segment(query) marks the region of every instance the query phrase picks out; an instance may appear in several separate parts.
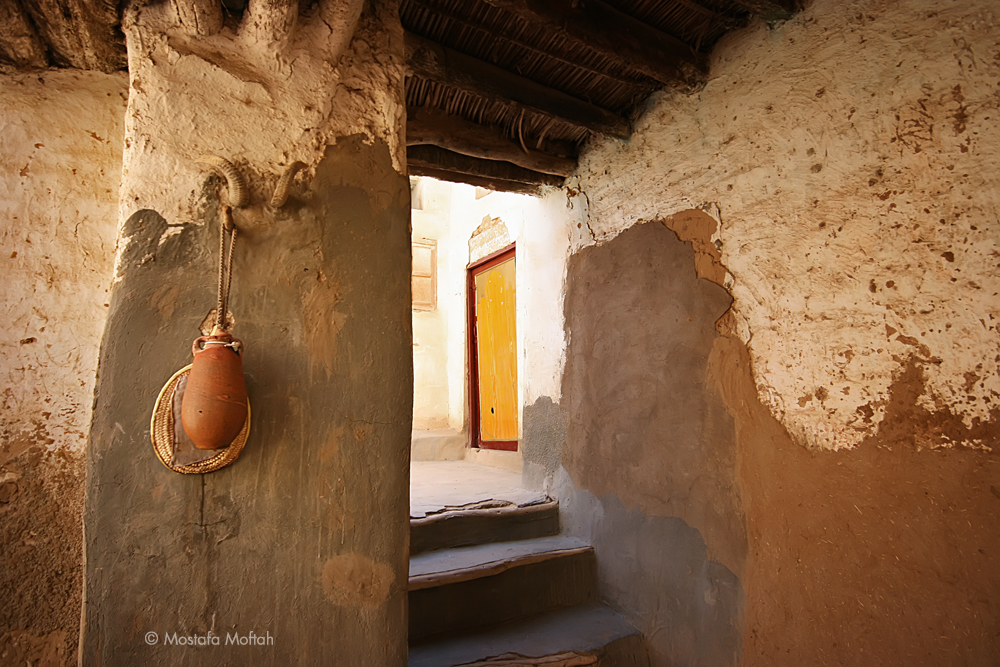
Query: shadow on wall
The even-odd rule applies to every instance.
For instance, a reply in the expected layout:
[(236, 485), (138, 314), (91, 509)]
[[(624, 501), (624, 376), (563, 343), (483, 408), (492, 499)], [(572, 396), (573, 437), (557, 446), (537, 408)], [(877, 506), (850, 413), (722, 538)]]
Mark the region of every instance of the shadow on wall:
[(638, 509), (627, 510), (616, 496), (609, 495), (599, 498), (587, 491), (574, 490), (564, 470), (562, 484), (557, 483), (565, 531), (591, 541), (598, 555), (599, 590), (603, 599), (622, 612), (642, 631), (648, 643), (653, 665), (689, 665), (720, 666), (740, 664), (742, 645), (741, 628), (745, 597), (740, 580), (729, 568), (709, 558), (707, 546), (699, 531), (677, 517), (648, 516)]
[(565, 308), (568, 341), (561, 407), (546, 397), (525, 408), (525, 474), (528, 484), (551, 478), (552, 492), (559, 498), (566, 530), (592, 542), (597, 549), (602, 597), (620, 611), (647, 637), (654, 664), (733, 665), (741, 660), (744, 596), (741, 578), (747, 552), (744, 518), (736, 478), (736, 443), (734, 423), (718, 393), (707, 381), (708, 361), (718, 334), (714, 325), (732, 303), (725, 289), (695, 274), (695, 251), (661, 223), (639, 224), (605, 244), (584, 249), (569, 259)]

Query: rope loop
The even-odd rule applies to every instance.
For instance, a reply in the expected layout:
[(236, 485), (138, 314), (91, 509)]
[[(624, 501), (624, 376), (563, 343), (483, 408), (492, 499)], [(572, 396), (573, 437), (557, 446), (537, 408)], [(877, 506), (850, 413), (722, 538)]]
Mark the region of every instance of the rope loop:
[[(222, 218), (220, 222), (219, 256), (218, 289), (217, 307), (215, 329), (224, 332), (228, 332), (228, 306), (232, 280), (233, 252), (237, 236), (238, 230), (233, 221), (232, 206), (226, 205), (222, 209)], [(228, 252), (226, 243), (227, 231), (230, 237), (228, 245)]]

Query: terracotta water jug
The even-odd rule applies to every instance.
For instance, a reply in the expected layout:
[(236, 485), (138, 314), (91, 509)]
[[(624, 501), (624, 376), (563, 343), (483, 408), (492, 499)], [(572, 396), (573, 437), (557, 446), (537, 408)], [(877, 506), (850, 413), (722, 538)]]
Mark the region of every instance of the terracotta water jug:
[(184, 431), (197, 448), (208, 450), (224, 449), (235, 439), (242, 429), (248, 414), (247, 393), (240, 351), (243, 343), (225, 332), (216, 330), (209, 336), (201, 336), (193, 342), (192, 350), (194, 358), (181, 405), (181, 419)]

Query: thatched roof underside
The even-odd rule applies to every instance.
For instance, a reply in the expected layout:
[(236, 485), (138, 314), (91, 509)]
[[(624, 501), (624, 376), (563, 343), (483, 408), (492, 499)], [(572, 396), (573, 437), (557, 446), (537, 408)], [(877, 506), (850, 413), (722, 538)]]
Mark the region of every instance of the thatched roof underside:
[[(593, 133), (627, 136), (629, 122), (648, 94), (662, 87), (693, 90), (705, 81), (707, 54), (727, 31), (742, 26), (756, 14), (772, 21), (790, 16), (795, 6), (791, 0), (572, 0), (401, 0), (400, 18), (407, 33), (445, 48), (443, 58), (450, 61), (453, 52), (470, 57), (471, 62), (453, 63), (456, 69), (423, 67), (408, 43), (409, 69), (406, 85), (406, 99), (412, 131), (408, 133), (411, 171), (500, 189), (533, 192), (545, 184), (559, 184), (572, 167), (561, 161), (551, 165), (531, 157), (533, 153), (574, 159), (580, 147)], [(584, 122), (585, 110), (562, 114), (566, 96), (622, 119), (619, 125), (605, 118), (593, 123)], [(553, 99), (525, 98), (518, 78), (553, 92)], [(475, 80), (497, 83), (492, 65), (513, 75), (509, 90), (499, 85), (476, 87)], [(483, 129), (478, 143), (490, 149), (475, 150), (476, 136), (464, 122), (470, 122)], [(423, 118), (429, 111), (438, 132), (425, 132)], [(435, 145), (440, 151), (413, 151), (416, 146)], [(449, 124), (454, 125), (453, 141), (439, 135), (448, 133)], [(441, 151), (463, 155), (468, 159), (457, 159)], [(526, 171), (547, 175), (536, 178)]]
[[(544, 185), (558, 185), (573, 171), (579, 147), (594, 133), (627, 138), (633, 116), (647, 96), (656, 89), (697, 90), (707, 76), (707, 54), (725, 33), (756, 16), (768, 21), (789, 18), (799, 0), (400, 0), (400, 18), (406, 33), (406, 84), (408, 164), (411, 172), (503, 190), (536, 192)], [(116, 0), (7, 0), (0, 4), (0, 64), (21, 69), (64, 67), (113, 71), (126, 68), (124, 40), (119, 26), (123, 3)], [(229, 20), (239, 19), (246, 0), (218, 0)]]

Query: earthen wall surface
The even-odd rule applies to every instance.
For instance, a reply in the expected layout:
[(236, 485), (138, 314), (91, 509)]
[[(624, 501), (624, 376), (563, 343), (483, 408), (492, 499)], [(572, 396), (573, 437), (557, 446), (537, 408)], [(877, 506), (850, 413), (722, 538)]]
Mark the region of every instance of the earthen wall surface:
[(853, 447), (877, 432), (891, 399), (891, 387), (911, 362), (924, 368), (918, 404), (934, 417), (934, 426), (919, 435), (921, 447), (991, 447), (984, 425), (995, 420), (1000, 391), (999, 275), (1000, 139), (992, 129), (1000, 116), (1000, 14), (992, 4), (967, 0), (945, 3), (818, 0), (790, 21), (770, 27), (762, 23), (731, 35), (714, 50), (709, 83), (696, 95), (663, 94), (651, 100), (630, 141), (591, 142), (581, 162), (578, 186), (589, 197), (592, 235), (599, 243), (642, 220), (660, 220), (686, 209), (703, 207), (721, 222), (716, 229), (692, 230), (699, 254), (711, 256), (725, 268), (712, 277), (734, 294), (733, 326), (750, 350), (755, 380), (761, 397), (797, 442), (815, 450)]
[[(118, 255), (101, 358), (87, 463), (85, 595), (81, 648), (84, 664), (202, 665), (208, 663), (402, 665), (406, 662), (407, 466), (412, 412), (409, 186), (401, 158), (402, 34), (394, 2), (319, 2), (289, 16), (277, 5), (252, 2), (238, 26), (233, 20), (211, 35), (200, 34), (174, 13), (189, 3), (164, 3), (131, 8), (124, 21), (129, 50), (130, 99), (127, 116)], [(226, 181), (195, 160), (208, 153), (229, 159), (249, 182), (249, 204), (233, 212), (238, 233), (232, 283), (233, 334), (244, 341), (243, 361), (252, 411), (249, 439), (238, 461), (206, 475), (181, 475), (161, 465), (150, 444), (150, 414), (160, 388), (191, 359), (191, 343), (215, 303), (220, 205), (232, 201)], [(281, 170), (295, 159), (304, 163), (282, 208), (268, 204)], [(222, 638), (218, 645), (177, 644), (176, 637)], [(229, 642), (229, 635), (245, 637), (271, 637), (266, 644)]]
[(76, 664), (82, 577), (84, 453), (90, 421), (98, 354), (109, 300), (108, 291), (114, 257), (127, 76), (62, 70), (0, 76), (0, 230), (2, 338), (0, 342), (0, 516), (0, 599), (0, 663), (12, 664)]
[[(1000, 651), (995, 634), (1000, 580), (990, 566), (1000, 548), (993, 525), (1000, 508), (996, 402), (1000, 379), (997, 174), (1000, 49), (996, 10), (986, 2), (818, 2), (783, 24), (756, 24), (726, 38), (713, 55), (709, 83), (695, 95), (654, 95), (629, 141), (591, 141), (573, 185), (587, 201), (587, 225), (575, 239), (566, 291), (567, 356), (561, 397), (543, 397), (525, 406), (526, 453), (539, 442), (549, 458), (533, 453), (565, 504), (569, 528), (606, 544), (602, 580), (609, 599), (646, 630), (656, 661), (725, 664), (690, 652), (698, 643), (655, 630), (669, 607), (634, 595), (651, 572), (668, 572), (678, 558), (688, 558), (675, 535), (659, 544), (643, 526), (681, 520), (710, 563), (726, 564), (746, 598), (733, 597), (734, 659), (751, 665), (994, 664)], [(662, 317), (712, 286), (732, 295), (732, 307), (715, 311), (714, 330), (700, 340), (710, 349), (669, 350), (683, 341)], [(600, 326), (601, 310), (578, 307), (575, 294), (603, 293), (585, 288), (595, 270), (623, 301), (643, 290), (662, 297), (662, 308), (629, 328), (625, 314)], [(633, 251), (634, 267), (613, 257), (645, 223), (665, 225), (685, 247), (666, 279), (648, 280), (657, 274), (642, 251)], [(646, 359), (650, 367), (613, 391), (589, 371), (607, 357)], [(675, 580), (689, 587), (677, 600), (702, 603), (706, 570), (692, 567)], [(696, 397), (720, 411), (707, 423), (696, 409), (680, 411), (674, 428), (657, 428), (665, 416)], [(673, 451), (689, 431), (710, 422), (716, 434), (699, 433), (690, 458)], [(664, 287), (692, 273), (698, 278), (678, 301)], [(713, 459), (732, 462), (721, 468), (704, 465)], [(743, 534), (746, 551), (732, 549)]]
[[(644, 633), (655, 664), (732, 665), (739, 663), (744, 592), (741, 581), (747, 548), (740, 489), (737, 480), (737, 446), (734, 422), (719, 394), (705, 380), (715, 338), (715, 322), (728, 308), (732, 299), (722, 287), (696, 276), (691, 247), (660, 223), (637, 225), (607, 243), (582, 250), (569, 259), (565, 315), (569, 336), (560, 406), (538, 402), (524, 411), (533, 428), (562, 419), (565, 442), (553, 489), (560, 499), (565, 529), (592, 541), (598, 554), (601, 595)], [(533, 441), (525, 456), (538, 451)]]

